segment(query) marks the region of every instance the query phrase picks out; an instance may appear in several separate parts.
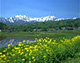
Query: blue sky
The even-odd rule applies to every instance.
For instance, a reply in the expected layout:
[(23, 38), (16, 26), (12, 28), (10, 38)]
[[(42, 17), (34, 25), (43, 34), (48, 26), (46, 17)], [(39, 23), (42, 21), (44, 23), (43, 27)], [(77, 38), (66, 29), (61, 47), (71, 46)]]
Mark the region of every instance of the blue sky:
[(67, 18), (80, 17), (80, 11), (79, 13), (80, 10), (79, 3), (80, 5), (79, 0), (0, 0), (0, 17), (8, 17), (12, 16), (12, 17), (16, 15), (26, 15), (30, 17), (41, 17), (45, 16), (52, 15), (58, 18)]

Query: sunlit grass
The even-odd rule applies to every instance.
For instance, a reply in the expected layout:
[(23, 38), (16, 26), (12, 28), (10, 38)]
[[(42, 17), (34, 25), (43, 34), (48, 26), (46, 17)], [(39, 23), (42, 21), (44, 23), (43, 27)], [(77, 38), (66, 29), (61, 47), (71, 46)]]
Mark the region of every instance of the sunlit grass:
[(74, 57), (77, 52), (80, 52), (80, 36), (79, 35), (77, 36), (73, 37), (75, 38), (69, 39), (63, 38), (57, 41), (58, 40), (52, 40), (54, 39), (50, 38), (47, 37), (43, 39), (44, 38), (39, 39), (35, 38), (35, 42), (33, 43), (28, 43), (26, 44), (24, 39), (22, 44), (22, 41), (21, 43), (20, 41), (18, 45), (11, 46), (10, 44), (7, 45), (9, 46), (1, 50), (0, 51), (0, 63), (54, 63), (52, 62), (58, 63), (63, 60), (64, 60), (69, 57)]

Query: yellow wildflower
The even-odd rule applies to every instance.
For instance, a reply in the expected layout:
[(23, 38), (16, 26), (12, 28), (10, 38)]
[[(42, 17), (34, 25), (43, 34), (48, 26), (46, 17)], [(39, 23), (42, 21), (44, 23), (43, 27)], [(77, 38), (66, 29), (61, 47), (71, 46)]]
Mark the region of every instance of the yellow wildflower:
[(20, 48), (19, 47), (15, 47), (16, 50)]
[(12, 51), (15, 51), (13, 48)]
[(32, 59), (36, 58), (32, 56)]
[(12, 54), (12, 56), (15, 56), (15, 54)]
[(25, 42), (25, 40), (22, 41)]
[(4, 54), (0, 56), (2, 57), (2, 58), (7, 56)]
[(22, 61), (26, 61), (25, 60), (23, 57)]
[(46, 56), (43, 56), (44, 59)]
[(27, 56), (27, 54), (24, 55)]
[(41, 39), (39, 39), (39, 42), (41, 42)]
[(29, 63), (32, 63), (30, 60)]
[(21, 53), (21, 50), (19, 50), (18, 53)]
[(20, 42), (18, 45), (21, 46)]
[(0, 56), (2, 53), (3, 52), (0, 52)]
[(25, 52), (21, 52), (21, 56), (23, 53)]
[(11, 44), (8, 44), (8, 46), (9, 48)]

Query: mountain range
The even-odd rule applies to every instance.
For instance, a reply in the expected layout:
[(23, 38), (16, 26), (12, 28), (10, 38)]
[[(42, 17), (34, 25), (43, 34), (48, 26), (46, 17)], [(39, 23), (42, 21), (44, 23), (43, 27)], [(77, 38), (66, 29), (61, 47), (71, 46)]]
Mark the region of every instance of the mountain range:
[(32, 18), (25, 15), (15, 15), (17, 16), (7, 18), (1, 17), (0, 18), (0, 22), (7, 24), (15, 24), (28, 23), (40, 22), (51, 21), (55, 21), (64, 20), (64, 18), (57, 18), (54, 16), (48, 16), (37, 18)]

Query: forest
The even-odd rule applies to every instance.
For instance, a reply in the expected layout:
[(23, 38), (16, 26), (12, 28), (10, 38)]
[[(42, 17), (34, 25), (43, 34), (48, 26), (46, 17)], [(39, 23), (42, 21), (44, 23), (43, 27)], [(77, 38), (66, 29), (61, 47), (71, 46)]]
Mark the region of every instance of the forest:
[(80, 18), (76, 18), (78, 19), (70, 19), (58, 21), (53, 21), (39, 22), (31, 23), (17, 24), (11, 25), (7, 25), (0, 23), (0, 29), (6, 32), (34, 32), (38, 31), (36, 32), (45, 31), (50, 31), (63, 30), (75, 30), (80, 29)]

